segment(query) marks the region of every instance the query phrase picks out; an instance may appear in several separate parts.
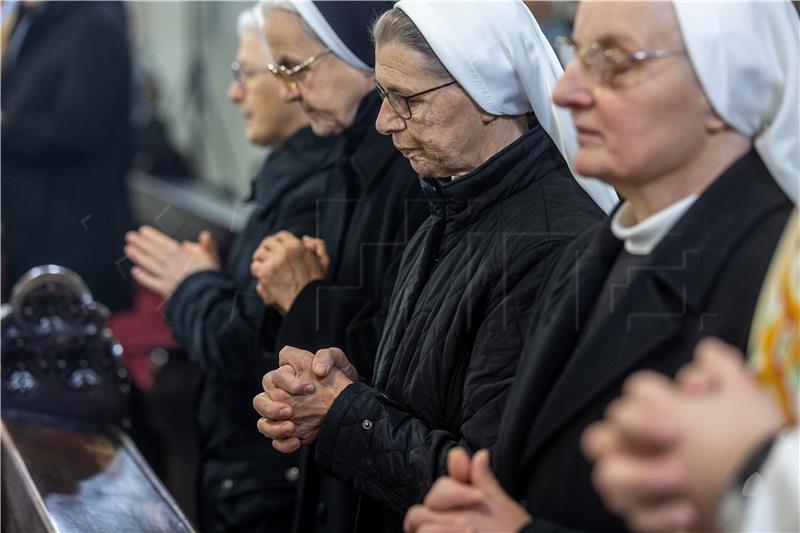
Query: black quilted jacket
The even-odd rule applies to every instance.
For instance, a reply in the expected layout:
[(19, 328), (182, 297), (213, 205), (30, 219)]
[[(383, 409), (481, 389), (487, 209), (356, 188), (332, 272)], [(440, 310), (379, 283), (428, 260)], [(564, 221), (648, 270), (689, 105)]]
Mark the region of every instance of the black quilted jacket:
[(413, 237), (404, 255), (377, 357), (372, 386), (363, 381), (350, 386), (336, 399), (318, 435), (315, 457), (321, 467), (382, 505), (361, 505), (359, 531), (382, 531), (399, 529), (405, 509), (422, 499), (434, 480), (445, 472), (447, 451), (457, 445), (473, 450), (493, 445), (541, 279), (566, 243), (599, 220), (603, 214), (572, 178), (564, 160), (544, 130), (537, 126), (472, 173), (455, 181), (421, 179), (434, 212)]

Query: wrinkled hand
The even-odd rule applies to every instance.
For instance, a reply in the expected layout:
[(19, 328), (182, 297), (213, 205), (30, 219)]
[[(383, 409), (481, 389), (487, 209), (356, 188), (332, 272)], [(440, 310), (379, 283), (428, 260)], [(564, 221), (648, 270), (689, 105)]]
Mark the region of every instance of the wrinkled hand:
[(301, 240), (288, 231), (281, 231), (264, 239), (254, 254), (251, 266), (251, 274), (258, 279), (257, 291), (267, 305), (271, 305), (284, 314), (288, 312), (297, 296), (305, 286), (313, 281), (324, 279), (329, 267), (329, 260), (323, 240), (305, 236)]
[[(306, 351), (286, 346), (280, 353), (280, 367), (264, 376), (262, 383), (265, 392), (254, 397), (253, 406), (262, 417), (257, 425), (260, 432), (273, 440), (273, 447), (284, 453), (292, 453), (304, 444), (309, 444), (314, 441), (330, 407), (341, 392), (358, 377), (354, 370), (339, 349), (320, 350), (319, 357)], [(314, 374), (312, 366), (324, 371), (324, 375)]]
[(491, 470), (488, 450), (481, 450), (471, 460), (465, 450), (457, 448), (450, 451), (448, 458), (448, 471), (451, 475), (441, 477), (433, 486), (425, 498), (423, 505), (416, 505), (410, 508), (404, 520), (404, 529), (406, 533), (463, 533), (516, 532), (533, 519), (522, 506), (507, 494), (499, 483)]
[(718, 499), (723, 488), (759, 443), (779, 430), (783, 421), (779, 407), (757, 385), (743, 362), (743, 356), (738, 350), (717, 340), (707, 339), (698, 345), (694, 362), (679, 373), (678, 384), (652, 372), (640, 372), (628, 379), (623, 390), (623, 396), (607, 407), (606, 420), (589, 426), (583, 437), (583, 448), (588, 457), (596, 461), (592, 479), (608, 508), (623, 516), (631, 528), (641, 530), (713, 529)]
[(198, 242), (185, 241), (180, 242), (149, 226), (142, 226), (136, 231), (127, 232), (126, 237), (125, 255), (134, 263), (131, 273), (135, 280), (145, 287), (164, 297), (168, 297), (182, 281), (194, 273), (205, 270), (218, 270), (222, 267), (216, 244), (210, 233), (206, 231), (200, 233)]

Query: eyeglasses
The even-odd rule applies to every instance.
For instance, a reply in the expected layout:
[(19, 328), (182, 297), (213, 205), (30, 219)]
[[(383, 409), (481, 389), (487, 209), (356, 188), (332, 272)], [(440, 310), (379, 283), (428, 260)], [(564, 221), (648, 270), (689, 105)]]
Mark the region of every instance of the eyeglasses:
[(411, 95), (405, 96), (386, 90), (376, 81), (375, 86), (382, 100), (387, 100), (395, 113), (405, 120), (411, 119), (412, 115), (409, 102), (413, 99), (423, 95), (434, 91), (458, 83), (455, 80)]
[(249, 68), (243, 67), (239, 62), (233, 62), (230, 67), (232, 72), (233, 79), (239, 86), (244, 86), (246, 79), (250, 78), (257, 75), (269, 72), (268, 68)]
[(281, 65), (267, 64), (267, 70), (280, 79), (286, 87), (293, 89), (297, 87), (299, 82), (298, 74), (310, 66), (320, 58), (327, 54), (331, 53), (331, 49), (326, 49), (319, 53), (311, 56), (297, 65), (291, 68)]
[(592, 43), (580, 49), (572, 39), (566, 37), (558, 37), (556, 41), (557, 52), (565, 67), (578, 58), (596, 82), (612, 87), (618, 85), (618, 77), (638, 64), (646, 60), (657, 59), (685, 53), (685, 50), (661, 50), (628, 52), (612, 47), (607, 47), (597, 42)]

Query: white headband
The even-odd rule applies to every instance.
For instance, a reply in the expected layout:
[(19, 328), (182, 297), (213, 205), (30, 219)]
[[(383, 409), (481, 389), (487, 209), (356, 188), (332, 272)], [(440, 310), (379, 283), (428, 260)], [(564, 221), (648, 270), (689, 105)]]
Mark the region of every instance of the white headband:
[(796, 204), (800, 198), (800, 18), (790, 1), (759, 2), (755, 1), (719, 2), (673, 1), (686, 49), (709, 102), (722, 119), (738, 131), (753, 139), (755, 148), (775, 179)]

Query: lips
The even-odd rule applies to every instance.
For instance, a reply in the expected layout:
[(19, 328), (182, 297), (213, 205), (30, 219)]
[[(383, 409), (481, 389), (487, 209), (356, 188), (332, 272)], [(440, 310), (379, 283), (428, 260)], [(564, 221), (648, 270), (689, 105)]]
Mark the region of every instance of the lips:
[(588, 143), (597, 142), (602, 139), (603, 136), (601, 132), (597, 130), (580, 125), (576, 125), (576, 130), (579, 144), (583, 145)]

